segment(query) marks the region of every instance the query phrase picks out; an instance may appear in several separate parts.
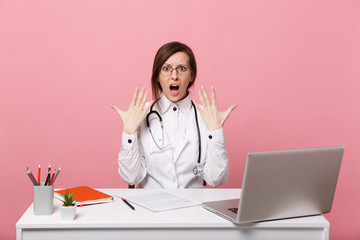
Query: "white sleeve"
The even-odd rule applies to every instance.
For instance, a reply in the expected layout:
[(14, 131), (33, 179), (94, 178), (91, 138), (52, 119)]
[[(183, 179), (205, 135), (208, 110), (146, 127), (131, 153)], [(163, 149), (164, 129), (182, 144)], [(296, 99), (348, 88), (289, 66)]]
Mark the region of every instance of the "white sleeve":
[(118, 171), (123, 180), (128, 184), (133, 185), (138, 183), (142, 181), (146, 174), (146, 170), (143, 162), (144, 162), (142, 158), (144, 158), (143, 154), (141, 154), (141, 147), (138, 138), (137, 133), (130, 135), (123, 132), (122, 135), (122, 147), (119, 153), (118, 160), (119, 167)]
[(203, 175), (205, 181), (211, 186), (216, 187), (221, 185), (226, 182), (229, 176), (229, 167), (228, 154), (225, 139), (223, 128), (215, 130), (208, 131), (207, 136), (207, 149), (205, 159)]

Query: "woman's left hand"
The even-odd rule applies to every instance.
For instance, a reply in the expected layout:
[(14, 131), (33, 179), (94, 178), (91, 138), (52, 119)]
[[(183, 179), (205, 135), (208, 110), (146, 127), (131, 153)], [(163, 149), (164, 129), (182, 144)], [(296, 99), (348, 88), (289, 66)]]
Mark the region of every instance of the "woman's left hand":
[(201, 87), (200, 91), (199, 89), (199, 95), (201, 103), (203, 107), (202, 109), (195, 101), (195, 104), (197, 109), (200, 113), (209, 130), (214, 130), (222, 128), (226, 120), (229, 116), (232, 111), (237, 107), (237, 105), (233, 105), (231, 106), (224, 112), (219, 111), (216, 99), (215, 91), (213, 87), (211, 87), (211, 103), (210, 101), (206, 91), (204, 87)]

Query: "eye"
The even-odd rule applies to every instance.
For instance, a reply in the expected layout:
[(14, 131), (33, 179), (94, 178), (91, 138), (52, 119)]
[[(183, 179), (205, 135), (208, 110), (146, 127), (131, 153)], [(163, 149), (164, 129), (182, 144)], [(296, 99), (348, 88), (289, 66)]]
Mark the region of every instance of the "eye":
[(188, 69), (187, 68), (183, 66), (179, 66), (181, 67), (178, 67), (178, 71), (184, 72)]
[(169, 66), (163, 66), (162, 70), (166, 72), (170, 71), (170, 70)]

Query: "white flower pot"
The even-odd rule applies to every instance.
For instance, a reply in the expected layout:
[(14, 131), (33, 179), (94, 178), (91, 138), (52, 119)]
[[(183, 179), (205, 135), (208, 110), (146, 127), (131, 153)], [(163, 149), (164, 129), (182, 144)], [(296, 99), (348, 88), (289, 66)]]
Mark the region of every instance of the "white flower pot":
[(62, 206), (60, 207), (60, 211), (61, 219), (64, 220), (74, 220), (76, 215), (76, 205), (74, 206)]

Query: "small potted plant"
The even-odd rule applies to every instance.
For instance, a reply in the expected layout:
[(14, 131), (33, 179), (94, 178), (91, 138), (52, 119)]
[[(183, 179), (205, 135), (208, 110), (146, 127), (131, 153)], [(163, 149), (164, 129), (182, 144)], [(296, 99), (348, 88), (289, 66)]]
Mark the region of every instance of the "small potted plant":
[(63, 206), (60, 207), (60, 212), (62, 221), (63, 220), (74, 220), (76, 213), (76, 209), (75, 196), (66, 189), (64, 193), (62, 196), (63, 199), (61, 201), (63, 202)]

